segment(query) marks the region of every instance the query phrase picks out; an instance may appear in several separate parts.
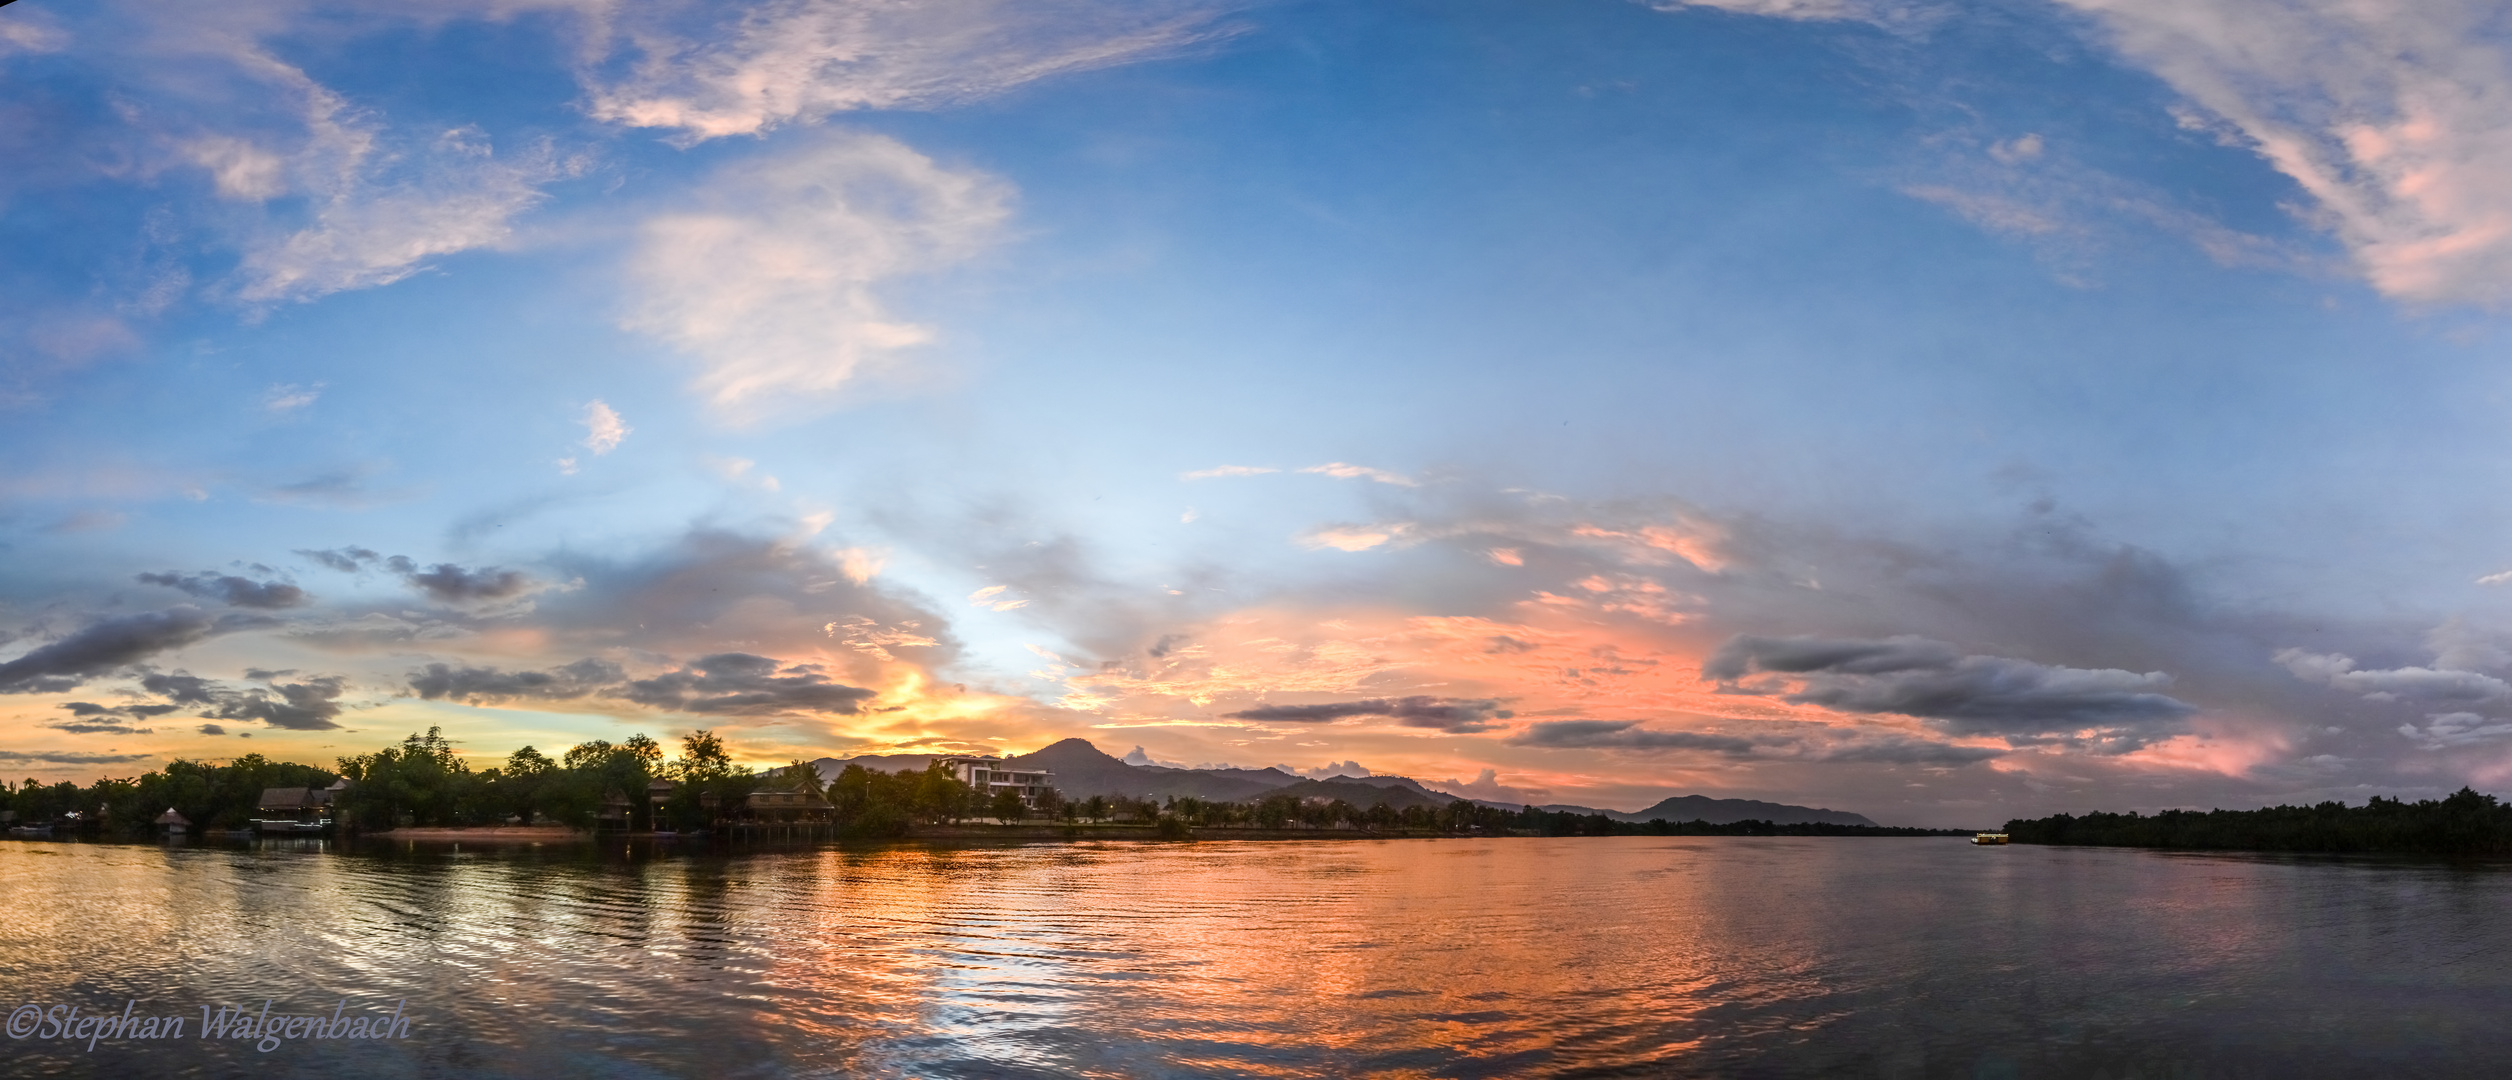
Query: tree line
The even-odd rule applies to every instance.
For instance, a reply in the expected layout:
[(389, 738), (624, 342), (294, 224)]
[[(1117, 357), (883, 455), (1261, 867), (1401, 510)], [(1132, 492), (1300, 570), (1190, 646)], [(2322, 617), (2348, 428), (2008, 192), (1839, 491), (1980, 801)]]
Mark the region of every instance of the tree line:
[[(1048, 787), (1029, 803), (1010, 791), (980, 792), (941, 766), (891, 772), (850, 764), (827, 782), (806, 762), (755, 770), (734, 766), (720, 738), (704, 729), (681, 738), (675, 754), (642, 733), (616, 743), (596, 739), (570, 747), (554, 758), (527, 744), (497, 763), (476, 769), (436, 727), (373, 753), (340, 757), (332, 770), (247, 755), (223, 764), (179, 760), (139, 777), (101, 779), (90, 785), (0, 782), (0, 807), (16, 810), (21, 822), (55, 823), (98, 833), (145, 834), (157, 815), (170, 807), (204, 830), (248, 827), (265, 787), (324, 788), (345, 777), (334, 820), (349, 830), (549, 823), (582, 828), (611, 824), (633, 831), (705, 829), (741, 816), (752, 793), (771, 786), (800, 795), (812, 818), (826, 817), (843, 837), (902, 837), (915, 826), (971, 821), (1149, 825), (1162, 836), (1190, 837), (1195, 829), (1352, 830), (1401, 835), (1714, 835), (1747, 836), (1932, 835), (1946, 831), (1858, 826), (1615, 820), (1605, 815), (1491, 807), (1458, 797), (1444, 804), (1361, 805), (1278, 794), (1245, 801), (1095, 795), (1073, 800)], [(657, 779), (673, 782), (659, 802), (650, 796)]]
[[(72, 782), (0, 784), (0, 808), (15, 811), (15, 821), (97, 833), (144, 834), (162, 811), (173, 809), (199, 829), (249, 828), (265, 788), (326, 788), (344, 777), (351, 782), (335, 802), (336, 820), (348, 828), (378, 831), (404, 826), (463, 826), (549, 823), (592, 828), (606, 805), (624, 810), (629, 829), (700, 828), (738, 812), (751, 792), (766, 783), (786, 782), (818, 791), (808, 764), (753, 771), (733, 765), (719, 737), (703, 729), (681, 739), (678, 754), (667, 759), (663, 745), (641, 733), (616, 744), (597, 739), (571, 747), (554, 759), (528, 744), (497, 764), (476, 770), (435, 727), (370, 754), (340, 757), (334, 770), (246, 755), (223, 764), (176, 759), (162, 769), (134, 777), (100, 779), (84, 787)], [(649, 797), (650, 785), (657, 779), (675, 782), (669, 797), (657, 805)]]
[(258, 754), (247, 754), (223, 765), (178, 759), (141, 777), (100, 779), (85, 787), (66, 780), (48, 785), (32, 777), (15, 786), (0, 780), (0, 809), (14, 811), (17, 823), (63, 825), (84, 831), (142, 833), (165, 809), (174, 808), (199, 827), (245, 827), (254, 816), (261, 791), (274, 787), (326, 787), (338, 779), (337, 774), (314, 766), (270, 761)]
[(2358, 808), (2333, 800), (2308, 806), (2277, 806), (2251, 811), (2165, 811), (2151, 815), (2098, 812), (2009, 821), (2005, 831), (2018, 843), (2334, 853), (2404, 853), (2450, 855), (2512, 855), (2512, 807), (2466, 786), (2443, 799), (2411, 802), (2376, 796)]

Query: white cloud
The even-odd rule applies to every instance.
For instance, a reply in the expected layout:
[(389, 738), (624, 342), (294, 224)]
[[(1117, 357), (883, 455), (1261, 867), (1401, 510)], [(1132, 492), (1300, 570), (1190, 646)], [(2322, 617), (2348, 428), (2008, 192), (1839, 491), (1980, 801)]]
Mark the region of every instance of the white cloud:
[(2362, 274), (2385, 294), (2413, 302), (2496, 304), (2512, 301), (2512, 67), (2496, 32), (2501, 6), (2472, 0), (2372, 3), (2343, 0), (2064, 0), (2101, 18), (2120, 49), (2223, 123), (2315, 199), (2318, 220), (2348, 246)]
[(588, 433), (582, 445), (597, 456), (612, 452), (633, 431), (616, 411), (598, 398), (587, 404), (582, 418)]
[(2483, 576), (2477, 579), (2475, 583), (2490, 586), (2512, 583), (2512, 569)]
[(285, 235), (264, 235), (247, 244), (241, 270), (245, 280), (237, 295), (248, 301), (309, 300), (331, 293), (389, 285), (425, 269), (428, 258), (502, 244), (511, 235), (510, 219), (541, 200), (540, 186), (565, 171), (546, 151), (511, 160), (497, 160), (486, 138), (473, 128), (447, 130), (408, 156), (376, 154), (372, 132), (357, 132), (343, 140), (336, 171), (301, 185), (316, 201), (309, 224)]
[(867, 583), (880, 573), (887, 561), (887, 553), (879, 550), (857, 547), (852, 547), (832, 552), (833, 557), (838, 560), (842, 573), (851, 581), (859, 585)]
[(287, 191), (286, 162), (281, 156), (261, 148), (245, 138), (215, 134), (201, 136), (187, 141), (182, 148), (186, 158), (211, 174), (217, 193), (224, 198), (259, 202), (278, 197)]
[(1856, 0), (1650, 0), (1649, 5), (1657, 10), (1671, 12), (1694, 8), (1706, 8), (1742, 14), (1810, 21), (1858, 20), (1881, 21), (1894, 9), (1887, 5)]
[(2425, 726), (2421, 730), (2414, 724), (2402, 724), (2398, 730), (2426, 750), (2440, 750), (2499, 741), (2512, 736), (2512, 721), (2490, 718), (2466, 711), (2429, 715)]
[(863, 3), (844, 0), (771, 0), (750, 6), (708, 5), (682, 8), (708, 24), (674, 26), (631, 8), (621, 34), (641, 56), (625, 79), (588, 86), (594, 116), (628, 126), (673, 129), (682, 143), (762, 132), (781, 125), (812, 122), (850, 110), (930, 107), (987, 97), (1040, 79), (1167, 55), (1230, 32), (1213, 25), (1208, 7), (1174, 2), (1116, 5), (1051, 0)]
[(290, 384), (273, 385), (264, 393), (263, 406), (268, 412), (284, 414), (310, 406), (317, 401), (324, 386), (318, 382), (309, 386)]
[(2018, 164), (2040, 158), (2044, 149), (2044, 140), (2036, 133), (2028, 133), (2015, 139), (1990, 145), (1988, 152), (1993, 159), (2008, 165)]
[(2064, 283), (2083, 286), (2095, 278), (2100, 256), (2120, 236), (2150, 229), (2180, 238), (2222, 266), (2308, 269), (2325, 260), (2296, 251), (2267, 238), (2239, 231), (2179, 205), (2171, 192), (2114, 175), (2075, 159), (2032, 133), (2002, 141), (1951, 132), (1931, 141), (1957, 149), (1926, 168), (1924, 178), (1900, 187), (1903, 194), (1937, 204), (1986, 231), (2001, 234), (2030, 246)]
[(753, 474), (757, 463), (749, 459), (734, 457), (719, 457), (708, 455), (701, 458), (702, 463), (727, 483), (772, 492), (781, 491), (781, 483), (776, 477), (762, 472)]
[[(1288, 774), (1322, 780), (1340, 777), (1359, 778), (1376, 775), (1373, 771), (1353, 760), (1347, 760), (1339, 763), (1333, 762), (1314, 768), (1303, 768), (1287, 764), (1278, 764), (1272, 767)], [(1226, 764), (1220, 767), (1228, 768)]]
[(1304, 474), (1323, 475), (1341, 479), (1365, 479), (1394, 486), (1411, 487), (1418, 486), (1418, 482), (1408, 477), (1385, 470), (1339, 462), (1303, 468), (1297, 471)]
[(1155, 766), (1182, 769), (1188, 768), (1182, 763), (1155, 759), (1148, 754), (1143, 746), (1137, 745), (1120, 759), (1124, 763), (1137, 766)]
[(903, 350), (933, 340), (933, 329), (891, 318), (873, 293), (878, 282), (964, 260), (993, 241), (1010, 215), (1011, 187), (983, 173), (947, 169), (893, 139), (838, 131), (812, 141), (793, 153), (739, 164), (720, 173), (701, 195), (704, 209), (650, 218), (633, 264), (634, 308), (625, 325), (668, 341), (701, 362), (696, 387), (721, 413), (750, 417), (799, 395), (826, 395)]
[(69, 45), (69, 35), (38, 10), (21, 16), (13, 11), (7, 19), (0, 19), (0, 56), (15, 52), (36, 53), (50, 53), (64, 51)]
[(1412, 524), (1399, 522), (1380, 525), (1356, 526), (1330, 526), (1314, 530), (1299, 537), (1298, 543), (1312, 550), (1330, 548), (1347, 552), (1361, 552), (1408, 537), (1416, 530)]
[(1471, 799), (1526, 804), (1534, 804), (1550, 795), (1550, 791), (1538, 788), (1523, 788), (1504, 784), (1497, 778), (1496, 769), (1484, 768), (1471, 782), (1452, 779), (1425, 782), (1425, 787), (1448, 794)]
[(1232, 478), (1277, 473), (1279, 469), (1272, 467), (1225, 465), (1207, 469), (1192, 471), (1180, 474), (1181, 481), (1193, 481), (1218, 478)]
[(2393, 669), (2366, 670), (2357, 668), (2353, 658), (2340, 654), (2320, 654), (2290, 647), (2275, 654), (2275, 660), (2298, 677), (2381, 701), (2412, 700), (2476, 703), (2512, 701), (2512, 684), (2485, 673), (2448, 668), (2405, 667)]
[[(994, 585), (978, 589), (970, 594), (968, 599), (971, 604), (988, 608), (998, 612), (1016, 610), (1029, 605), (1029, 599), (1006, 599), (1005, 595), (1011, 586), (1005, 585)], [(1038, 652), (1038, 647), (1032, 645), (1031, 649)], [(1040, 653), (1053, 659), (1052, 654)]]

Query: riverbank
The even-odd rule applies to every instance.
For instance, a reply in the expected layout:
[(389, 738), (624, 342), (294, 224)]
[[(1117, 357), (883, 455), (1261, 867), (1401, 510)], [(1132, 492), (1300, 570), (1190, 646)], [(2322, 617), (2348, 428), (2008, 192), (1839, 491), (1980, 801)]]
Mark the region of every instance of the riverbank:
[(2097, 812), (2008, 821), (2005, 829), (2014, 843), (2203, 850), (2346, 854), (2390, 854), (2497, 857), (2512, 856), (2512, 806), (2466, 787), (2443, 799), (2411, 802), (2375, 796), (2358, 808), (2334, 801), (2307, 806), (2277, 806), (2248, 811), (2165, 811), (2155, 814)]
[(407, 827), (382, 832), (361, 834), (364, 838), (387, 840), (488, 842), (565, 842), (594, 839), (592, 834), (564, 826)]

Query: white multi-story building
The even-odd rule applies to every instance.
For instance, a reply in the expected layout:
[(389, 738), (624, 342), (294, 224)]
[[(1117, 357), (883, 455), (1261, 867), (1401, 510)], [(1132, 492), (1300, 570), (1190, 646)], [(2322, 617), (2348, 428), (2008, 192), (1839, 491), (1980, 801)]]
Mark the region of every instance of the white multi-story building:
[(1006, 766), (1001, 759), (989, 756), (952, 756), (937, 759), (937, 763), (979, 792), (988, 796), (1007, 790), (1017, 793), (1025, 805), (1034, 806), (1040, 793), (1049, 786), (1053, 774), (1049, 771)]

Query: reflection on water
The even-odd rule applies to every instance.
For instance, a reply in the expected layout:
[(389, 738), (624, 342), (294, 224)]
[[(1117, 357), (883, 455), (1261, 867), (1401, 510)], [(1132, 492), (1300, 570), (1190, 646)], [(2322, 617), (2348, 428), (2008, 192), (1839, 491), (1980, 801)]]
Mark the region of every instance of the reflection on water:
[(569, 847), (333, 851), (304, 841), (251, 849), (0, 842), (0, 1009), (27, 1002), (164, 1013), (229, 1002), (303, 1013), (407, 998), (412, 1037), (397, 1043), (296, 1042), (267, 1054), (229, 1043), (0, 1043), (8, 1075), (663, 1076), (2354, 1076), (2487, 1074), (2512, 1050), (2503, 1010), (2512, 1003), (2512, 874), (2490, 867), (2172, 856), (2130, 851), (1971, 846), (1960, 839), (1626, 838), (1076, 845), (697, 853)]

